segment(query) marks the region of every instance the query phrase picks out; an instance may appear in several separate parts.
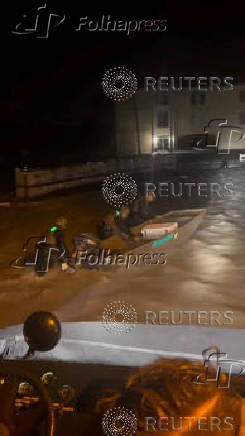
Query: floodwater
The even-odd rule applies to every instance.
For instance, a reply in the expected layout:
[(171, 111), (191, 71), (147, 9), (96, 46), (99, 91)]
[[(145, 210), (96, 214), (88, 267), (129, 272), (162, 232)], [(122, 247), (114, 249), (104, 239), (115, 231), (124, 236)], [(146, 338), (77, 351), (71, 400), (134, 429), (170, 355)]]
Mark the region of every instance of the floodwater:
[[(177, 174), (168, 174), (164, 171), (154, 175), (146, 174), (138, 180), (138, 184), (153, 182), (158, 190), (159, 183), (175, 183), (174, 187), (164, 188), (165, 196), (159, 197), (154, 206), (156, 213), (172, 210), (205, 208), (206, 212), (199, 225), (184, 242), (176, 244), (173, 240), (166, 246), (158, 246), (160, 251), (168, 254), (166, 265), (151, 265), (131, 266), (128, 270), (123, 266), (114, 271), (105, 268), (101, 270), (80, 270), (74, 275), (67, 275), (57, 270), (52, 270), (43, 278), (36, 277), (32, 270), (14, 270), (9, 267), (10, 260), (20, 254), (22, 244), (28, 236), (42, 234), (53, 223), (56, 216), (63, 215), (68, 216), (69, 224), (66, 241), (70, 241), (72, 236), (81, 232), (95, 232), (97, 222), (110, 210), (103, 200), (99, 191), (79, 192), (47, 198), (39, 202), (2, 207), (0, 211), (1, 222), (0, 231), (2, 246), (0, 257), (1, 280), (0, 289), (0, 327), (21, 323), (33, 310), (50, 310), (56, 312), (62, 321), (101, 321), (104, 307), (114, 301), (123, 301), (135, 307), (140, 322), (145, 322), (147, 312), (151, 312), (151, 316), (155, 323), (172, 324), (189, 324), (231, 328), (245, 328), (244, 284), (245, 280), (244, 258), (245, 248), (244, 224), (245, 212), (244, 204), (245, 188), (245, 175), (242, 169), (224, 168), (220, 170), (205, 170), (188, 173), (183, 170)], [(190, 197), (187, 183), (199, 183), (206, 183), (201, 189), (202, 196), (198, 196), (197, 185), (193, 185)], [(212, 182), (216, 187), (211, 188)]]

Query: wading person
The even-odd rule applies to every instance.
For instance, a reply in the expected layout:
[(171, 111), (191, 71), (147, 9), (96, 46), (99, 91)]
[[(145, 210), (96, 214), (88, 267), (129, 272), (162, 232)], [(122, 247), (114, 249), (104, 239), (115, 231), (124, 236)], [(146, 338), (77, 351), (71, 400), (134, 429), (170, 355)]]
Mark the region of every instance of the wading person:
[(138, 198), (130, 205), (129, 210), (130, 208), (130, 213), (128, 218), (128, 222), (130, 226), (136, 226), (141, 224), (148, 220), (151, 220), (154, 216), (154, 214), (152, 210), (152, 204), (155, 198), (155, 196), (152, 192)]
[(107, 215), (98, 226), (97, 236), (102, 240), (117, 235), (121, 239), (126, 241), (130, 244), (134, 242), (134, 237), (130, 230), (130, 225), (128, 221), (129, 216), (130, 212), (129, 208), (127, 206), (123, 206), (120, 210)]
[(59, 260), (61, 263), (61, 269), (63, 272), (70, 273), (74, 273), (75, 269), (69, 265), (69, 263), (70, 255), (65, 243), (64, 232), (67, 226), (67, 220), (66, 218), (61, 216), (56, 219), (55, 225), (51, 226), (48, 231), (46, 237), (46, 243), (53, 247), (58, 249), (59, 256)]

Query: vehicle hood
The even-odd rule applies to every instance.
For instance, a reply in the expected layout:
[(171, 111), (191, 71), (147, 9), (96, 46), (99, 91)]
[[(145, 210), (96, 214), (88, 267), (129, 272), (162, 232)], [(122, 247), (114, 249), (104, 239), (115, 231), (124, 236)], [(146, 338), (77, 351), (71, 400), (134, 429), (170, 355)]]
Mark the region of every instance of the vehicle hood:
[[(96, 363), (132, 366), (146, 365), (161, 357), (172, 358), (184, 358), (194, 360), (202, 360), (202, 351), (211, 346), (217, 345), (221, 353), (226, 353), (228, 359), (241, 360), (245, 362), (245, 351), (243, 346), (244, 330), (194, 326), (180, 326), (136, 324), (130, 332), (117, 335), (109, 333), (101, 322), (63, 322), (62, 327), (62, 338), (57, 346), (49, 352), (36, 352), (32, 359), (37, 360), (50, 360), (73, 361), (84, 363)], [(27, 346), (22, 335), (23, 325), (18, 325), (0, 329), (0, 355), (5, 359), (19, 359), (27, 352)]]

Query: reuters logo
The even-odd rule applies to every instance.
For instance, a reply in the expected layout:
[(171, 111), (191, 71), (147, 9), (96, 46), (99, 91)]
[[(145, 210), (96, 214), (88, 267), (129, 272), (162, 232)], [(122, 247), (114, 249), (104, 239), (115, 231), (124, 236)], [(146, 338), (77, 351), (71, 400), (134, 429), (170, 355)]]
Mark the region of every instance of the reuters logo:
[(109, 204), (115, 208), (119, 208), (123, 206), (127, 206), (134, 201), (137, 195), (137, 184), (133, 178), (124, 173), (114, 173), (106, 178), (103, 183), (102, 188), (102, 193), (105, 201)]
[(137, 313), (134, 307), (122, 301), (115, 301), (105, 306), (102, 318), (103, 322), (103, 325), (108, 332), (115, 335), (119, 335), (130, 332), (132, 330), (133, 330), (137, 321)]
[(123, 67), (115, 67), (105, 72), (102, 81), (102, 87), (105, 95), (116, 102), (121, 102), (126, 100), (130, 98), (134, 95), (137, 90), (137, 81), (136, 77), (133, 72)]
[(105, 436), (133, 436), (137, 429), (137, 421), (136, 417), (133, 412), (123, 407), (114, 407), (106, 412), (103, 417), (102, 422), (102, 426)]

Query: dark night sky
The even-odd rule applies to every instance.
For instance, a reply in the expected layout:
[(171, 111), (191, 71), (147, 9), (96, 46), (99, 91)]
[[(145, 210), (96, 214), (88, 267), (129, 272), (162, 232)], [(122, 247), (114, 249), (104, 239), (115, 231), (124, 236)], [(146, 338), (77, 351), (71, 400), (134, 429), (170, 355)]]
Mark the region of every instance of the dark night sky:
[[(157, 76), (176, 75), (194, 75), (234, 76), (236, 81), (245, 78), (245, 68), (244, 45), (245, 41), (244, 12), (238, 2), (215, 1), (209, 2), (171, 0), (137, 5), (115, 2), (112, 7), (107, 3), (99, 8), (93, 3), (89, 5), (73, 1), (47, 1), (48, 8), (54, 13), (65, 13), (66, 19), (62, 25), (51, 31), (48, 39), (38, 39), (33, 35), (13, 35), (11, 32), (24, 13), (31, 17), (35, 16), (37, 7), (46, 2), (34, 1), (8, 2), (6, 13), (4, 45), (2, 49), (2, 62), (1, 101), (0, 108), (1, 112), (2, 136), (5, 152), (9, 144), (16, 149), (24, 148), (41, 149), (43, 142), (50, 148), (55, 148), (60, 140), (56, 126), (75, 124), (83, 130), (70, 142), (75, 143), (83, 138), (87, 145), (96, 141), (96, 131), (99, 138), (103, 129), (107, 129), (113, 119), (113, 103), (103, 95), (100, 84), (103, 73), (109, 68), (120, 65), (130, 68), (142, 82), (145, 75)], [(79, 17), (88, 15), (92, 19), (99, 19), (102, 14), (106, 15), (110, 14), (112, 19), (168, 19), (168, 29), (164, 32), (135, 32), (127, 36), (123, 33), (103, 32), (75, 31), (79, 21)], [(62, 147), (66, 148), (66, 138)]]

